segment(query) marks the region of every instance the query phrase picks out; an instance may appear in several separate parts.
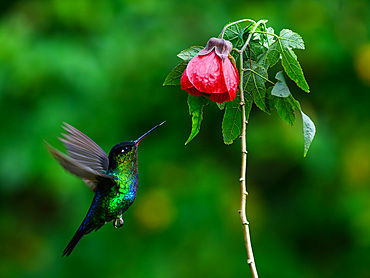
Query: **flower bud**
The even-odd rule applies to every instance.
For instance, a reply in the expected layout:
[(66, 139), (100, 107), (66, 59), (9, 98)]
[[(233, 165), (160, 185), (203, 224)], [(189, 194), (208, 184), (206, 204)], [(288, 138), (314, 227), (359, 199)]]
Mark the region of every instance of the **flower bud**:
[(194, 96), (204, 96), (208, 97), (213, 101), (219, 103), (232, 100), (235, 98), (239, 82), (239, 74), (234, 64), (230, 60), (229, 55), (232, 49), (232, 43), (223, 39), (211, 38), (208, 42), (205, 48), (200, 51), (188, 64), (181, 78), (181, 88)]

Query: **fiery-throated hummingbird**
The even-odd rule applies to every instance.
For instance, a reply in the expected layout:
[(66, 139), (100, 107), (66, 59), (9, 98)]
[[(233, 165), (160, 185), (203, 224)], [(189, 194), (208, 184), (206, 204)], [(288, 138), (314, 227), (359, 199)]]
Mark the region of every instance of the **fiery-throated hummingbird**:
[(80, 131), (65, 122), (63, 128), (69, 133), (63, 134), (64, 138), (58, 138), (64, 143), (68, 156), (60, 152), (46, 142), (47, 148), (64, 169), (77, 176), (82, 178), (91, 191), (95, 192), (94, 198), (85, 218), (77, 231), (65, 249), (62, 256), (69, 256), (75, 247), (84, 235), (97, 230), (107, 223), (112, 221), (115, 228), (123, 227), (123, 222), (122, 214), (131, 206), (135, 199), (138, 186), (138, 176), (137, 155), (138, 145), (141, 140), (151, 132), (165, 122), (154, 127), (134, 141), (128, 141), (117, 144), (109, 151), (109, 156), (92, 140)]

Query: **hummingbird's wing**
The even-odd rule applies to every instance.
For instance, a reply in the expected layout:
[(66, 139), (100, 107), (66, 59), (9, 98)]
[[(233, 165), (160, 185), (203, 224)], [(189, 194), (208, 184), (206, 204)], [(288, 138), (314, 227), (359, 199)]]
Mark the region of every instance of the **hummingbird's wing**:
[(99, 178), (105, 178), (112, 179), (104, 173), (108, 170), (108, 164), (109, 160), (107, 155), (96, 143), (83, 133), (65, 122), (63, 127), (69, 134), (61, 134), (66, 138), (59, 138), (64, 144), (66, 148), (68, 156), (60, 152), (47, 143), (46, 144), (49, 151), (56, 158), (63, 168), (75, 175), (83, 179), (87, 186), (88, 186), (95, 192), (97, 184)]
[(97, 185), (99, 179), (112, 179), (107, 175), (100, 172), (100, 173), (89, 167), (83, 164), (59, 151), (53, 147), (45, 141), (46, 146), (49, 151), (55, 158), (64, 169), (77, 176), (83, 179), (83, 180), (90, 189), (91, 191), (95, 192)]
[(69, 134), (61, 134), (66, 138), (59, 138), (64, 144), (68, 153), (69, 157), (75, 160), (81, 164), (86, 166), (98, 172), (106, 172), (108, 169), (108, 164), (109, 160), (107, 154), (92, 140), (87, 136), (77, 129), (70, 125), (65, 122), (63, 127)]

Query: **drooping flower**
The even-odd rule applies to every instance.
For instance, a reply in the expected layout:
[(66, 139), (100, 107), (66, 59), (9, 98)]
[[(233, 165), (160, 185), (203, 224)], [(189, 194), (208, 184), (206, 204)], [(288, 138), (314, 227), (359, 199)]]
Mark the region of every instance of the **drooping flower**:
[(181, 78), (181, 88), (194, 96), (198, 96), (205, 95), (215, 102), (220, 103), (227, 101), (234, 100), (237, 92), (239, 81), (239, 74), (235, 66), (230, 60), (229, 55), (232, 49), (232, 43), (223, 39), (211, 38), (208, 42), (205, 48), (200, 51), (188, 64)]

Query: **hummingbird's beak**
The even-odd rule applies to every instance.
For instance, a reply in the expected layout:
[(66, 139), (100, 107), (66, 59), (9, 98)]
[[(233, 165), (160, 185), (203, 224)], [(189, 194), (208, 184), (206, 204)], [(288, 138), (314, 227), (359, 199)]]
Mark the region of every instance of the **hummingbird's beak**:
[(163, 122), (157, 125), (151, 129), (141, 136), (136, 140), (134, 142), (136, 146), (138, 145), (141, 140), (154, 130), (165, 123), (167, 121), (163, 121)]

